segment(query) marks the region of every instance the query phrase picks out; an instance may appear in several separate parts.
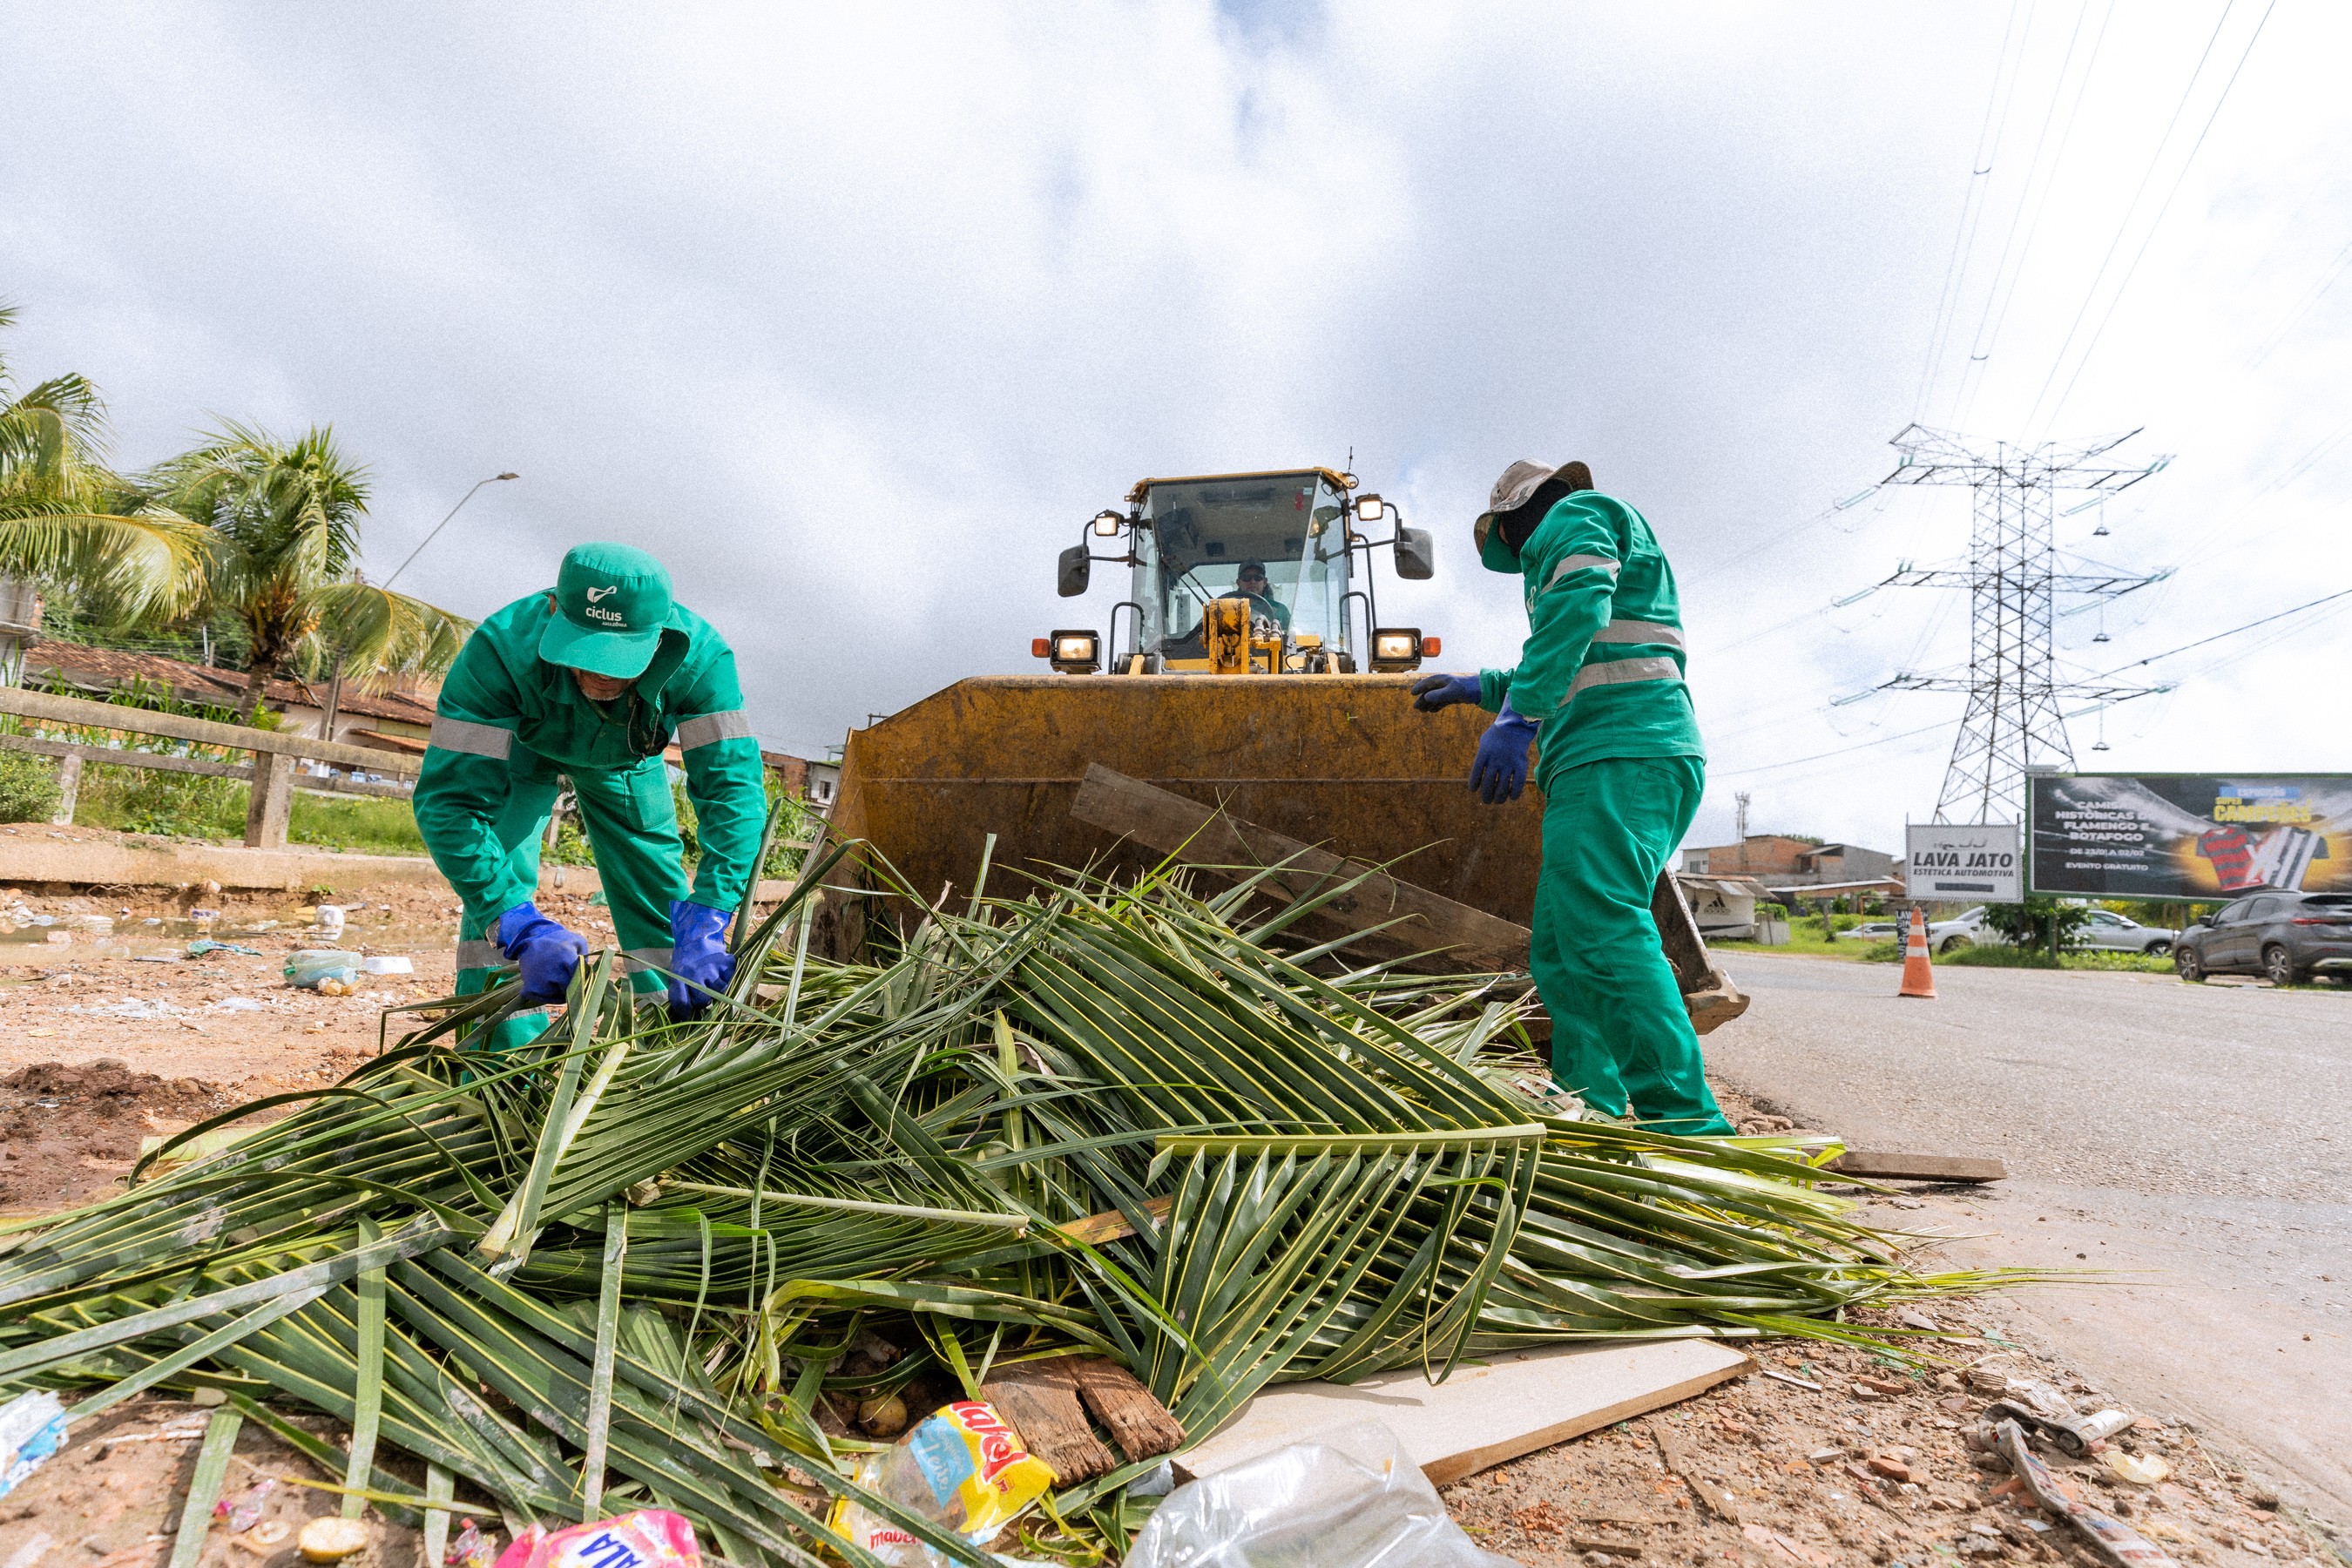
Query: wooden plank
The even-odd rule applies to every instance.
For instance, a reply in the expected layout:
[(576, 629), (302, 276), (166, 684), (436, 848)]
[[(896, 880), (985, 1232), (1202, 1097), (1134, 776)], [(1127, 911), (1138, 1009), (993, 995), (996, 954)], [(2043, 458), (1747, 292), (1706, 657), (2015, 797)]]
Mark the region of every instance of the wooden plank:
[(127, 733), (154, 735), (268, 754), (314, 759), (380, 773), (415, 775), (421, 769), (421, 759), (397, 752), (275, 731), (13, 688), (0, 688), (0, 712)]
[(1701, 932), (1679, 884), (1670, 868), (1661, 871), (1652, 891), (1651, 912), (1665, 955), (1675, 972), (1679, 990), (1686, 995), (1710, 987), (1715, 973)]
[(1183, 1444), (1185, 1431), (1168, 1410), (1128, 1370), (1102, 1357), (1076, 1358), (1071, 1368), (1084, 1404), (1111, 1434), (1128, 1461), (1133, 1462), (1174, 1451)]
[(248, 847), (277, 848), (285, 847), (290, 814), (294, 758), (280, 754), (257, 754), (254, 779), (248, 796), (248, 809), (244, 842)]
[(1053, 1468), (1058, 1485), (1065, 1488), (1118, 1468), (1118, 1459), (1093, 1432), (1080, 1402), (1077, 1381), (1066, 1356), (999, 1368), (982, 1387), (982, 1396), (1020, 1433), (1023, 1447)]
[(2002, 1180), (2008, 1175), (2004, 1163), (1996, 1158), (1908, 1153), (1900, 1152), (1849, 1150), (1827, 1163), (1826, 1169), (1862, 1177), (1980, 1183)]
[(1095, 763), (1088, 767), (1071, 812), (1079, 820), (1126, 836), (1189, 864), (1208, 868), (1255, 868), (1287, 861), (1290, 868), (1263, 885), (1275, 896), (1291, 900), (1312, 896), (1337, 882), (1366, 877), (1360, 887), (1321, 906), (1318, 913), (1349, 930), (1362, 930), (1409, 915), (1412, 922), (1390, 933), (1412, 948), (1444, 948), (1446, 961), (1470, 970), (1525, 969), (1530, 944), (1529, 930), (1355, 862)]
[[(123, 747), (94, 745), (0, 733), (0, 749), (108, 765), (247, 780), (253, 775), (250, 764), (137, 751)], [(294, 775), (294, 788), (299, 792), (384, 796), (406, 800), (413, 797), (413, 785), (323, 777), (299, 773)]]
[(1417, 1368), (1381, 1374), (1347, 1386), (1310, 1382), (1282, 1385), (1259, 1394), (1220, 1432), (1178, 1455), (1175, 1463), (1186, 1479), (1212, 1474), (1339, 1426), (1368, 1418), (1386, 1424), (1433, 1484), (1443, 1485), (1512, 1458), (1692, 1396), (1751, 1368), (1747, 1354), (1718, 1341), (1692, 1339), (1619, 1342), (1505, 1352), (1480, 1365), (1463, 1365), (1445, 1384), (1430, 1385)]

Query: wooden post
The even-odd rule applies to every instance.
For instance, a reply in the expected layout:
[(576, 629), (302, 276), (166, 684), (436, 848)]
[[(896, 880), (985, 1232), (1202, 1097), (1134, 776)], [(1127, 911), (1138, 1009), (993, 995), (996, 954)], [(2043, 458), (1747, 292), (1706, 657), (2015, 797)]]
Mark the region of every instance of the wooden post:
[(286, 845), (295, 759), (288, 755), (256, 752), (245, 839), (247, 847), (279, 848)]
[(84, 763), (79, 755), (69, 754), (60, 759), (58, 773), (61, 796), (51, 821), (54, 826), (70, 826), (74, 820)]

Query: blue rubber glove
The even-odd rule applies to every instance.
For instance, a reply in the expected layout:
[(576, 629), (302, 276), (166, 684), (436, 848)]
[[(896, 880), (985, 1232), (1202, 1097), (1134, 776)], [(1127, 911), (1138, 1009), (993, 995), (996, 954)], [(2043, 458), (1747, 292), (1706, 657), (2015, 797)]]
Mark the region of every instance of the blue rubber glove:
[(495, 938), (504, 956), (519, 964), (523, 989), (520, 1000), (523, 1005), (537, 1005), (564, 1001), (571, 982), (588, 949), (583, 938), (537, 910), (533, 903), (525, 902), (503, 913), (496, 924)]
[(711, 1003), (709, 993), (722, 991), (732, 977), (737, 961), (726, 949), (725, 933), (731, 913), (687, 900), (675, 900), (671, 905), (673, 948), (670, 967), (675, 976), (667, 989), (672, 1021), (684, 1022), (698, 1016)]
[(1529, 751), (1538, 734), (1538, 724), (1514, 712), (1507, 697), (1496, 719), (1480, 741), (1468, 783), (1489, 805), (1519, 799), (1528, 777)]
[(1474, 675), (1429, 675), (1416, 681), (1410, 689), (1415, 698), (1414, 708), (1418, 711), (1433, 712), (1457, 703), (1477, 703), (1482, 698), (1482, 688), (1480, 677)]

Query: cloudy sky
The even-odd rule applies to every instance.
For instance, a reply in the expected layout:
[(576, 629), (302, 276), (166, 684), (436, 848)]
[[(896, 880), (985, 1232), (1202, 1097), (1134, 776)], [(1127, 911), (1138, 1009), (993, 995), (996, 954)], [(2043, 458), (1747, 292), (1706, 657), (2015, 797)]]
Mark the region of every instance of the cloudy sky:
[[(1897, 670), (1965, 667), (1965, 595), (1871, 586), (1903, 564), (1958, 564), (1968, 542), (1965, 490), (1871, 491), (1914, 418), (1993, 443), (2143, 431), (2117, 456), (2171, 464), (2121, 499), (2059, 522), (2068, 552), (2163, 584), (2059, 620), (2068, 668), (2104, 672), (2349, 585), (2352, 100), (2340, 88), (2352, 17), (2329, 5), (2040, 0), (1933, 6), (1108, 3), (1024, 6), (42, 5), (1, 3), (0, 295), (24, 310), (7, 352), (23, 375), (80, 370), (106, 389), (126, 467), (164, 457), (215, 418), (333, 426), (378, 477), (369, 559), (389, 573), (474, 480), (502, 470), (401, 584), (477, 616), (547, 583), (569, 542), (614, 537), (652, 548), (740, 651), (757, 725), (769, 745), (808, 753), (965, 674), (1028, 670), (1031, 635), (1104, 618), (1116, 592), (1056, 601), (1052, 556), (1140, 475), (1345, 461), (1438, 536), (1438, 579), (1382, 589), (1385, 615), (1444, 635), (1449, 666), (1510, 663), (1522, 626), (1514, 583), (1478, 571), (1466, 525), (1508, 459), (1580, 458), (1654, 521), (1679, 572), (1713, 778), (1694, 841), (1720, 842), (1743, 789), (1754, 826), (1898, 847), (1902, 822), (1933, 811), (1961, 700), (1865, 691)], [(2352, 598), (2132, 672), (2178, 689), (2074, 721), (2078, 761), (2125, 769), (2342, 769)]]

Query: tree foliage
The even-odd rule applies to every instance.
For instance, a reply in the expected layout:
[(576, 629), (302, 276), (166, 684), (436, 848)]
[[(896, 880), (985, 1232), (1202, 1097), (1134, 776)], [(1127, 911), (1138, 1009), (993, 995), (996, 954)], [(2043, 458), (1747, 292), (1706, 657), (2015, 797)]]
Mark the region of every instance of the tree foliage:
[[(0, 573), (74, 589), (110, 618), (175, 617), (195, 607), (205, 596), (206, 557), (203, 530), (141, 487), (114, 473), (105, 463), (109, 432), (105, 407), (96, 387), (81, 374), (63, 374), (18, 390), (4, 354), (0, 356)], [(0, 329), (15, 324), (16, 309), (0, 304)]]
[(2022, 950), (2047, 952), (2053, 956), (2080, 945), (2080, 934), (2088, 922), (2090, 911), (2086, 906), (2062, 903), (2053, 898), (2029, 895), (2022, 903), (1987, 905), (1983, 923), (2007, 939)]

